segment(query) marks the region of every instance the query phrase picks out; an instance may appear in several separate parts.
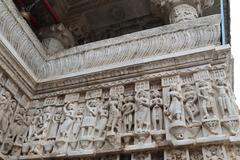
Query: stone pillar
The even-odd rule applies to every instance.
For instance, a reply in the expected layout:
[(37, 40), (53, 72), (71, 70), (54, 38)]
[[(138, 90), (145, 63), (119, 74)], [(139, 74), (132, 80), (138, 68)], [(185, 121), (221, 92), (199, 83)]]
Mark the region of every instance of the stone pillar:
[(172, 8), (171, 12), (170, 10), (169, 19), (170, 23), (177, 23), (183, 21), (189, 20), (193, 20), (199, 17), (198, 13), (196, 8), (191, 5), (187, 4), (182, 4), (178, 5)]
[(203, 11), (203, 9), (213, 6), (214, 2), (214, 0), (207, 0), (209, 1), (203, 0), (193, 0), (189, 1), (183, 0), (151, 0), (152, 3), (159, 7), (160, 7), (161, 10), (163, 10), (163, 14), (167, 14), (169, 22), (170, 23), (176, 23), (189, 20), (193, 20), (197, 18), (202, 15)]

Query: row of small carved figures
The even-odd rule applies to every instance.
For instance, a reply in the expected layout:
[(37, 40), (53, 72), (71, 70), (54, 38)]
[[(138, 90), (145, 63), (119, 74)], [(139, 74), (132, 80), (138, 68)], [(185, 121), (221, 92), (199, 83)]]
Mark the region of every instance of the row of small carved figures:
[[(195, 122), (195, 120), (192, 108), (195, 107), (196, 99), (202, 101), (202, 106), (204, 113), (204, 119), (208, 118), (209, 106), (212, 107), (212, 97), (214, 93), (211, 88), (217, 89), (220, 97), (217, 97), (219, 106), (225, 115), (226, 109), (229, 114), (238, 115), (238, 112), (235, 110), (236, 104), (233, 97), (231, 88), (223, 81), (218, 80), (215, 86), (204, 81), (200, 83), (197, 90), (191, 85), (186, 85), (184, 91), (183, 97), (177, 86), (171, 86), (168, 93), (169, 101), (166, 105), (163, 104), (161, 93), (157, 90), (153, 90), (150, 92), (142, 90), (136, 93), (135, 97), (131, 95), (127, 96), (121, 102), (119, 96), (112, 96), (104, 105), (99, 98), (93, 99), (87, 101), (86, 106), (81, 108), (76, 114), (74, 109), (78, 108), (78, 103), (72, 102), (68, 102), (64, 105), (63, 110), (58, 110), (53, 117), (52, 114), (52, 110), (47, 107), (43, 109), (37, 109), (33, 115), (20, 110), (15, 117), (15, 123), (10, 128), (9, 132), (17, 137), (16, 128), (26, 128), (29, 140), (33, 136), (45, 134), (51, 134), (48, 132), (54, 132), (53, 137), (57, 135), (58, 129), (61, 136), (69, 136), (69, 132), (74, 129), (76, 133), (74, 135), (78, 134), (80, 128), (86, 128), (89, 130), (93, 128), (97, 129), (101, 137), (107, 126), (108, 130), (114, 132), (120, 132), (122, 123), (125, 132), (130, 132), (134, 130), (159, 130), (163, 129), (163, 116), (161, 115), (163, 110), (171, 122), (175, 120), (182, 120), (182, 112), (184, 112), (183, 106), (184, 107), (191, 120)], [(53, 129), (53, 124), (56, 124), (55, 129)], [(21, 131), (17, 131), (22, 133)]]

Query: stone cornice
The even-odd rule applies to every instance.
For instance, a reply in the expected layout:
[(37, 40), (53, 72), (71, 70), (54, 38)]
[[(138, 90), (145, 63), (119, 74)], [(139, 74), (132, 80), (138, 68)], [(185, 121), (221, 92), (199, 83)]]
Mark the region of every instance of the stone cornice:
[[(9, 54), (10, 50), (12, 50), (11, 46), (5, 46), (0, 40), (0, 65), (1, 67), (13, 80), (28, 96), (28, 97), (32, 97), (37, 81), (29, 74), (29, 70), (26, 70), (27, 67), (22, 65), (25, 64), (20, 62), (22, 61), (18, 61), (18, 59), (11, 54)], [(2, 37), (1, 33), (0, 32), (0, 37)]]
[[(143, 59), (139, 59), (122, 63), (118, 63), (113, 65), (107, 65), (103, 67), (99, 68), (93, 68), (93, 70), (86, 71), (75, 75), (70, 75), (58, 80), (52, 80), (44, 82), (37, 82), (32, 79), (30, 75), (27, 74), (26, 70), (20, 70), (24, 68), (22, 68), (20, 63), (14, 63), (11, 58), (4, 58), (5, 53), (9, 53), (2, 49), (1, 52), (1, 62), (1, 66), (13, 79), (28, 96), (34, 99), (36, 99), (77, 92), (89, 90), (93, 89), (98, 88), (110, 87), (116, 85), (139, 81), (146, 79), (151, 79), (164, 77), (176, 74), (179, 72), (194, 72), (202, 69), (206, 67), (212, 67), (212, 69), (224, 68), (227, 66), (219, 65), (217, 64), (222, 64), (226, 62), (231, 63), (229, 60), (231, 56), (230, 53), (230, 46), (209, 46), (207, 47), (203, 47), (201, 48), (178, 52), (161, 56), (153, 56)], [(190, 68), (187, 70), (183, 68), (189, 67)], [(231, 77), (231, 71), (229, 71)]]
[(36, 88), (34, 99), (37, 99), (78, 92), (101, 88), (108, 88), (116, 85), (120, 85), (127, 84), (139, 81), (152, 79), (166, 77), (178, 74), (183, 74), (195, 72), (205, 69), (215, 70), (218, 69), (227, 69), (225, 63), (232, 63), (228, 61), (231, 56), (230, 53), (230, 46), (208, 46), (210, 47), (205, 47), (171, 54), (163, 56), (155, 56), (147, 58), (143, 60), (139, 59), (134, 62), (131, 62), (123, 64), (119, 64), (115, 66), (108, 66), (108, 69), (98, 70), (95, 72), (84, 74), (80, 76), (69, 76), (72, 78), (66, 78), (62, 79), (39, 83)]

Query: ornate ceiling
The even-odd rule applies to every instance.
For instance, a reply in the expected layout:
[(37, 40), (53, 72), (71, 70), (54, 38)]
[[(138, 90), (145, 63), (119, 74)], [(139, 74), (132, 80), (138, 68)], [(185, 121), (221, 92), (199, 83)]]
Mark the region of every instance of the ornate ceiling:
[[(148, 0), (48, 0), (49, 5), (51, 8), (51, 12), (55, 12), (55, 16), (60, 19), (56, 21), (49, 13), (49, 10), (43, 2), (44, 1), (32, 0), (26, 1), (24, 0), (15, 0), (15, 2), (21, 11), (21, 5), (19, 5), (19, 1), (27, 8), (32, 7), (30, 13), (34, 17), (37, 24), (37, 29), (34, 29), (36, 34), (39, 35), (39, 28), (47, 27), (52, 25), (55, 23), (63, 23), (66, 28), (70, 30), (74, 37), (75, 43), (74, 45), (85, 44), (91, 42), (114, 37), (154, 27), (163, 25), (168, 23), (166, 17), (167, 12), (159, 8)], [(219, 5), (218, 0), (213, 7), (209, 10), (205, 10), (204, 14), (209, 15), (219, 13)], [(41, 40), (42, 38), (40, 35), (39, 37)]]

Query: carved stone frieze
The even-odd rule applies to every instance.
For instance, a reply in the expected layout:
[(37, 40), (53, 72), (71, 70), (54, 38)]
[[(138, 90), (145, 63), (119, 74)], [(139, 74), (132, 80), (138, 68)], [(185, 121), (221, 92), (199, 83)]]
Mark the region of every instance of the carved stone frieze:
[[(2, 106), (10, 105), (13, 111), (17, 109), (15, 114), (10, 111), (10, 115), (14, 115), (12, 120), (9, 120), (10, 125), (5, 132), (6, 137), (2, 142), (1, 151), (5, 154), (9, 154), (13, 156), (19, 156), (26, 160), (32, 157), (36, 157), (68, 154), (77, 156), (118, 152), (122, 150), (131, 151), (145, 149), (149, 149), (155, 146), (168, 146), (170, 141), (175, 146), (193, 144), (200, 145), (206, 142), (220, 142), (225, 135), (229, 136), (231, 141), (238, 139), (239, 120), (236, 111), (237, 107), (232, 89), (224, 78), (219, 78), (216, 72), (223, 68), (220, 66), (203, 65), (198, 68), (171, 72), (172, 76), (168, 74), (164, 76), (160, 74), (156, 75), (146, 76), (147, 79), (142, 78), (119, 85), (101, 86), (92, 90), (84, 91), (75, 91), (71, 93), (52, 96), (45, 98), (40, 98), (30, 103), (27, 97), (18, 98), (20, 103), (15, 99), (13, 94), (8, 91), (9, 87), (9, 81), (5, 81), (8, 87), (3, 86), (0, 91), (2, 92)], [(198, 150), (178, 149), (169, 150), (165, 151), (164, 159), (204, 159), (212, 157), (218, 157), (222, 158), (222, 153), (226, 157), (225, 149), (220, 146), (216, 149), (223, 152), (216, 154), (214, 146), (204, 147), (202, 153)], [(139, 154), (133, 153), (131, 159), (151, 159), (151, 154)], [(22, 103), (31, 107), (29, 108), (21, 107)], [(220, 75), (226, 75), (225, 69)], [(13, 89), (10, 91), (17, 91)]]
[[(10, 156), (5, 159), (55, 159), (98, 160), (222, 160), (239, 160), (240, 123), (238, 106), (231, 85), (230, 48), (226, 46), (214, 46), (220, 44), (220, 15), (198, 18), (202, 13), (203, 9), (212, 5), (213, 0), (169, 0), (155, 1), (162, 9), (167, 8), (169, 20), (172, 24), (97, 42), (71, 48), (61, 52), (53, 53), (54, 48), (50, 48), (52, 56), (47, 56), (42, 45), (28, 28), (23, 20), (18, 14), (11, 1), (0, 0), (0, 47), (4, 48), (0, 55), (0, 89), (0, 141), (1, 157)], [(67, 35), (65, 28), (55, 26), (51, 30), (65, 37), (61, 41), (57, 35), (43, 35), (43, 38), (55, 38), (60, 40), (64, 48), (73, 46), (71, 35)], [(28, 76), (33, 78), (35, 83), (26, 80)], [(51, 40), (45, 40), (45, 44), (52, 44)], [(17, 66), (9, 62), (19, 61)], [(21, 86), (23, 82), (27, 89), (23, 90)], [(15, 69), (19, 65), (26, 69)]]

